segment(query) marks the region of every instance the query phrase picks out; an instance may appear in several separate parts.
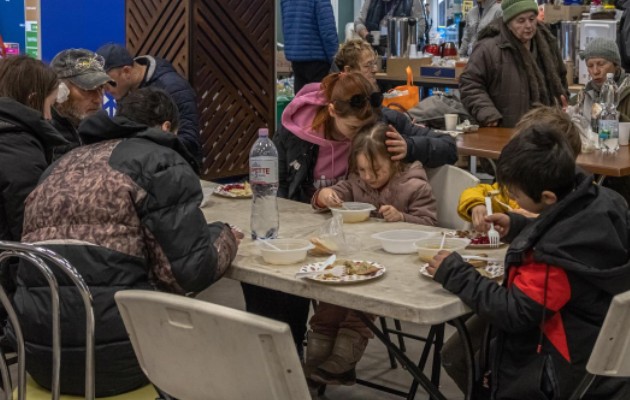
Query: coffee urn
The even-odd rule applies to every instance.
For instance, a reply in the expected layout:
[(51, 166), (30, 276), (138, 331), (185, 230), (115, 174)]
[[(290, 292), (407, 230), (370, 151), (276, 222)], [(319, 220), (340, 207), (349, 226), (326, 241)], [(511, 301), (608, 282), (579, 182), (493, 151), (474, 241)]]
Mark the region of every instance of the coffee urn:
[(567, 69), (567, 75), (568, 85), (574, 84), (576, 75), (575, 70), (576, 61), (578, 45), (578, 21), (561, 21), (560, 32), (560, 46), (562, 58)]

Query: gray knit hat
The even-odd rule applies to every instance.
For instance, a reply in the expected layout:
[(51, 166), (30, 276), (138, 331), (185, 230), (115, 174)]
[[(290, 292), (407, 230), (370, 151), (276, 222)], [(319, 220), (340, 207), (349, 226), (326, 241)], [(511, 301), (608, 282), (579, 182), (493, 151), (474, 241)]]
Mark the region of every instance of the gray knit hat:
[(525, 12), (533, 11), (537, 16), (538, 12), (538, 6), (536, 0), (504, 0), (501, 2), (501, 6), (503, 13), (503, 20), (506, 24), (515, 17)]
[(586, 60), (593, 58), (602, 58), (609, 61), (618, 66), (621, 65), (621, 60), (619, 50), (617, 44), (611, 40), (603, 38), (596, 38), (589, 42), (584, 51), (580, 52), (581, 59)]

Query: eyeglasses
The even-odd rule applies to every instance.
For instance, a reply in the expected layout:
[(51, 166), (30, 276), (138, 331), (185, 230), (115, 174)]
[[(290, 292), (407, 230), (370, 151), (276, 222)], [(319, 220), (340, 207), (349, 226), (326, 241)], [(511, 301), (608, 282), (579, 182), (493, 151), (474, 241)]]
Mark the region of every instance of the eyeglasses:
[(369, 103), (370, 107), (376, 108), (380, 107), (383, 100), (383, 95), (379, 92), (372, 92), (369, 96), (363, 95), (353, 95), (350, 99), (346, 101), (342, 100), (337, 100), (337, 102), (341, 102), (349, 104), (353, 108), (357, 109), (361, 109)]
[(376, 69), (378, 66), (377, 61), (376, 60), (366, 63), (360, 67), (363, 69), (369, 70)]

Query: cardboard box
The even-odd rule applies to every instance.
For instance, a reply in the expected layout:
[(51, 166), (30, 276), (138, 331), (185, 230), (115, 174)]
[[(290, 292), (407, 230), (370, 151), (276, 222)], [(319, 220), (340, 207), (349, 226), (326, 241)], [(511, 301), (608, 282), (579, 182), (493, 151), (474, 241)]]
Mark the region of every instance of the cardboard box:
[(560, 5), (544, 4), (543, 8), (544, 16), (544, 23), (554, 23), (560, 21), (572, 21), (581, 19), (581, 14), (588, 11), (588, 6), (586, 6), (586, 11), (584, 6), (576, 5), (568, 5), (570, 6)]
[(291, 72), (291, 62), (290, 62), (286, 59), (285, 54), (283, 50), (281, 50), (276, 52), (276, 72), (279, 74), (290, 74)]
[(465, 67), (464, 66), (452, 68), (454, 67), (422, 66), (424, 67), (420, 67), (420, 75), (423, 77), (435, 78), (444, 79), (458, 79)]
[(421, 66), (427, 66), (431, 64), (431, 57), (427, 57), (423, 58), (387, 58), (387, 74), (388, 78), (398, 79), (406, 81), (407, 77), (406, 75), (406, 71), (407, 65), (411, 67), (414, 78), (417, 78), (419, 71)]

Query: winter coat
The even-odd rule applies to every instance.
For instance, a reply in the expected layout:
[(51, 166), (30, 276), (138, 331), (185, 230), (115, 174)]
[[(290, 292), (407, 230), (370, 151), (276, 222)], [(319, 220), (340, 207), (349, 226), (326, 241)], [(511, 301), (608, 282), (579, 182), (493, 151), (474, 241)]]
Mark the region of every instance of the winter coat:
[(288, 61), (325, 61), (332, 64), (335, 55), (339, 46), (339, 42), (335, 20), (330, 0), (282, 0), (281, 5), (283, 34), (285, 43), (285, 55)]
[(481, 15), (479, 6), (477, 5), (467, 12), (465, 19), (466, 23), (463, 31), (463, 35), (459, 51), (459, 55), (463, 57), (469, 56), (472, 52), (477, 39), (478, 32), (482, 30), (486, 26), (497, 18), (502, 16), (502, 12), (501, 5), (494, 0), (484, 2)]
[[(147, 382), (139, 366), (114, 300), (116, 291), (131, 289), (158, 290), (180, 293), (199, 292), (221, 277), (235, 256), (237, 245), (229, 227), (222, 223), (207, 224), (200, 208), (202, 193), (192, 157), (174, 135), (138, 124), (123, 117), (109, 118), (105, 112), (99, 112), (83, 121), (79, 129), (87, 145), (74, 149), (47, 170), (38, 186), (26, 200), (23, 239), (28, 242), (37, 242), (68, 259), (88, 285), (94, 300), (95, 330), (96, 396), (111, 396), (132, 390)], [(42, 386), (50, 389), (51, 369), (51, 326), (50, 293), (44, 279), (31, 268), (19, 266), (18, 287), (14, 300), (25, 336), (28, 373)], [(81, 394), (83, 390), (84, 324), (82, 303), (74, 287), (65, 279), (60, 279), (62, 345), (61, 391), (70, 394)]]
[[(485, 205), (485, 197), (488, 196), (490, 191), (500, 190), (497, 182), (493, 184), (481, 184), (465, 189), (461, 194), (458, 206), (458, 213), (460, 217), (466, 221), (471, 221), (472, 209), (479, 205)], [(499, 194), (492, 197), (492, 207), (494, 212), (503, 213), (509, 210), (499, 202), (509, 205), (513, 209), (520, 209), (519, 205), (513, 200), (506, 196), (503, 191), (499, 191)]]
[(81, 145), (82, 143), (80, 136), (77, 130), (68, 119), (63, 117), (55, 108), (52, 108), (52, 120), (50, 121), (53, 126), (69, 144), (54, 147), (49, 157), (53, 162), (60, 158), (69, 151)]
[(520, 44), (501, 19), (497, 19), (479, 32), (477, 44), (460, 78), (460, 92), (462, 102), (474, 118), (483, 125), (492, 121), (500, 121), (499, 126), (513, 128), (520, 118), (536, 104), (553, 105), (560, 102), (560, 94), (569, 99), (566, 77), (566, 70), (559, 51), (556, 39), (544, 23), (538, 22), (536, 34), (532, 40), (532, 47), (535, 51), (529, 52)]
[(24, 201), (28, 195), (35, 187), (41, 175), (49, 165), (46, 155), (51, 154), (54, 147), (68, 144), (48, 121), (44, 120), (41, 113), (14, 100), (6, 97), (0, 97), (0, 240), (20, 241), (22, 233), (24, 206)]
[[(331, 187), (343, 201), (352, 201), (368, 203), (373, 205), (378, 209), (373, 213), (379, 218), (378, 207), (385, 205), (391, 205), (403, 214), (403, 221), (411, 223), (433, 226), (437, 225), (437, 205), (434, 197), (425, 171), (419, 162), (415, 162), (393, 176), (385, 186), (378, 190), (372, 188), (359, 178), (358, 174), (351, 174), (348, 179), (340, 182)], [(313, 196), (312, 203), (317, 210), (316, 201), (319, 190)]]
[[(586, 119), (591, 120), (593, 103), (599, 101), (600, 91), (601, 88), (596, 88), (592, 81), (589, 81), (584, 89), (584, 94), (583, 115)], [(625, 87), (619, 95), (619, 103), (617, 109), (619, 113), (619, 122), (630, 122), (630, 87)], [(626, 72), (620, 71), (615, 78), (616, 85), (620, 85), (626, 77)]]
[(135, 58), (135, 61), (143, 65), (147, 66), (147, 72), (143, 81), (139, 87), (152, 87), (161, 89), (165, 91), (171, 96), (178, 108), (180, 120), (177, 134), (177, 138), (184, 144), (186, 148), (193, 156), (197, 163), (201, 163), (202, 155), (200, 137), (199, 115), (197, 105), (196, 93), (187, 80), (177, 73), (170, 62), (160, 58), (149, 56), (142, 56)]
[[(575, 190), (556, 204), (544, 210), (537, 219), (529, 219), (516, 214), (509, 214), (511, 223), (509, 235), (503, 239), (511, 243), (505, 259), (505, 276), (502, 287), (481, 276), (455, 252), (445, 259), (433, 278), (448, 290), (457, 295), (482, 318), (490, 322), (497, 330), (495, 353), (492, 362), (492, 399), (567, 399), (585, 374), (585, 367), (613, 296), (630, 289), (630, 266), (628, 248), (630, 239), (629, 212), (624, 200), (618, 194), (593, 183), (593, 177), (577, 173)], [(584, 398), (613, 399), (630, 399), (630, 380), (598, 377)]]
[(359, 14), (354, 21), (354, 28), (357, 33), (366, 28), (368, 32), (381, 30), (381, 24), (386, 17), (412, 17), (416, 19), (417, 23), (417, 30), (420, 39), (425, 30), (426, 24), (426, 15), (424, 6), (422, 1), (418, 0), (392, 0), (388, 1), (378, 0), (365, 0)]
[(630, 1), (626, 0), (620, 5), (623, 12), (618, 27), (618, 31), (616, 37), (621, 59), (622, 67), (626, 72), (630, 72), (630, 19), (628, 16), (630, 12)]
[[(332, 143), (335, 141), (323, 142), (323, 132), (313, 132), (311, 128), (312, 121), (318, 109), (326, 104), (326, 100), (319, 88), (319, 84), (309, 84), (304, 87), (300, 93), (286, 108), (282, 117), (282, 125), (273, 138), (279, 154), (279, 183), (278, 196), (307, 203), (309, 203), (315, 189), (314, 182), (320, 179), (321, 174), (315, 175), (316, 167), (331, 168), (334, 176), (325, 178), (338, 178), (346, 175), (350, 145), (350, 141)], [(454, 139), (448, 135), (438, 134), (430, 129), (411, 124), (405, 115), (390, 109), (382, 108), (381, 120), (395, 127), (400, 134), (404, 137), (408, 147), (406, 162), (419, 161), (426, 167), (432, 168), (447, 164), (453, 164), (457, 159), (457, 151)], [(325, 157), (320, 157), (320, 148), (323, 149)]]

